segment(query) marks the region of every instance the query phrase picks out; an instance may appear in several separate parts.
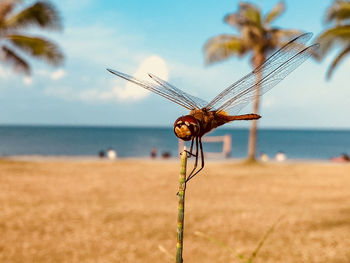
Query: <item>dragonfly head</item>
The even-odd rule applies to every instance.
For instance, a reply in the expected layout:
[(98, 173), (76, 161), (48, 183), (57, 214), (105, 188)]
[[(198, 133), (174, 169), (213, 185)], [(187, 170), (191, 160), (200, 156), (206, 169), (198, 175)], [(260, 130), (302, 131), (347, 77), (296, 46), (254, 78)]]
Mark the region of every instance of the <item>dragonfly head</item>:
[(197, 119), (190, 115), (185, 115), (187, 116), (182, 116), (177, 119), (174, 124), (174, 132), (177, 137), (185, 141), (190, 141), (193, 137), (198, 135), (200, 130), (200, 127), (199, 123)]

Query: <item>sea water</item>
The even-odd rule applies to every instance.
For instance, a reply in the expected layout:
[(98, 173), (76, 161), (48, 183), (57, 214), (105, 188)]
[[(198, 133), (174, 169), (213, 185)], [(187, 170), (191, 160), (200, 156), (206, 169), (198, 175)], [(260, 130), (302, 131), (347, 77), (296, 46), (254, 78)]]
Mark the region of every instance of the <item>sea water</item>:
[[(62, 156), (97, 156), (99, 152), (114, 149), (120, 157), (149, 157), (152, 148), (156, 148), (159, 154), (167, 152), (173, 156), (177, 156), (178, 146), (178, 141), (171, 128), (120, 127), (94, 127), (88, 126), (84, 127), (66, 126), (0, 126), (0, 156), (27, 155)], [(259, 129), (257, 153), (263, 152), (272, 157), (279, 151), (283, 151), (289, 159), (327, 159), (345, 153), (350, 154), (350, 131), (344, 130), (325, 130)], [(247, 155), (248, 129), (219, 128), (209, 135), (223, 135), (228, 134), (232, 136), (232, 152), (230, 157), (237, 158), (243, 158)], [(217, 152), (222, 151), (222, 143), (204, 143), (204, 151)]]

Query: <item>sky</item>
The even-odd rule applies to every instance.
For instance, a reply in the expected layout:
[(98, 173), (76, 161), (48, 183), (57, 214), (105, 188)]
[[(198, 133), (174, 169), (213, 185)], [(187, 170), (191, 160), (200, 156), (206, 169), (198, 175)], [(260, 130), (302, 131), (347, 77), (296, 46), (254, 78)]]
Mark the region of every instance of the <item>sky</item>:
[[(62, 15), (64, 28), (63, 32), (32, 32), (32, 34), (43, 35), (55, 41), (62, 49), (66, 57), (63, 65), (55, 68), (35, 60), (30, 60), (33, 70), (31, 77), (16, 74), (4, 64), (0, 64), (0, 125), (16, 124), (27, 125), (81, 125), (171, 127), (177, 117), (187, 114), (187, 110), (178, 105), (118, 78), (106, 71), (108, 67), (141, 78), (148, 72), (153, 73), (191, 94), (209, 101), (231, 84), (252, 70), (248, 58), (233, 58), (207, 67), (204, 63), (203, 46), (209, 38), (224, 33), (237, 35), (236, 31), (223, 22), (223, 18), (226, 14), (236, 11), (239, 1), (228, 0), (214, 1), (159, 0), (155, 1), (106, 1), (89, 0), (81, 1), (55, 0), (54, 3)], [(259, 124), (262, 128), (297, 128), (350, 129), (348, 117), (350, 113), (349, 100), (350, 95), (349, 80), (350, 59), (345, 60), (335, 72), (331, 80), (326, 82), (325, 76), (328, 66), (336, 53), (332, 52), (321, 64), (309, 59), (279, 84), (263, 96)], [(285, 13), (272, 24), (282, 28), (295, 28), (318, 35), (324, 28), (323, 19), (325, 10), (333, 1), (311, 1), (287, 0)], [(261, 1), (250, 1), (260, 6), (264, 14), (279, 1)], [(233, 122), (229, 127), (248, 127), (248, 122)], [(251, 113), (250, 104), (239, 113)]]

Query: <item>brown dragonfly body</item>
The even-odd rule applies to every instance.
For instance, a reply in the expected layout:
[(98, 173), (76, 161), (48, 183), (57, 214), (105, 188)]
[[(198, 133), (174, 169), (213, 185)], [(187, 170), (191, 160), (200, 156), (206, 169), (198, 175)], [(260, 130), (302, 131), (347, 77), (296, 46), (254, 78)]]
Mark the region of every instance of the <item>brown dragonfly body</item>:
[[(312, 33), (305, 33), (291, 40), (267, 59), (250, 73), (245, 76), (225, 89), (220, 93), (209, 103), (197, 97), (191, 95), (177, 88), (165, 81), (150, 73), (149, 76), (154, 82), (145, 81), (137, 79), (129, 75), (110, 69), (108, 71), (122, 78), (164, 97), (169, 100), (182, 106), (190, 111), (189, 115), (182, 116), (177, 119), (174, 124), (174, 132), (177, 137), (186, 141), (191, 141), (191, 146), (188, 152), (190, 156), (195, 156), (195, 162), (194, 167), (186, 180), (186, 182), (204, 168), (204, 157), (201, 139), (203, 135), (216, 128), (229, 122), (237, 120), (258, 120), (261, 116), (254, 113), (242, 115), (237, 114), (243, 107), (276, 85), (291, 72), (318, 50), (320, 44), (314, 44), (306, 47), (306, 43), (311, 37)], [(201, 167), (197, 170), (198, 159), (199, 155), (201, 158)], [(193, 154), (193, 147), (195, 143), (195, 151)]]
[(195, 109), (191, 111), (189, 115), (179, 117), (174, 124), (174, 132), (177, 137), (185, 141), (189, 141), (195, 137), (201, 137), (205, 134), (218, 127), (232, 121), (237, 120), (253, 120), (261, 118), (261, 116), (256, 114), (251, 114), (237, 115), (231, 116), (226, 113), (222, 111), (218, 112), (214, 111), (208, 111), (204, 108), (199, 110)]

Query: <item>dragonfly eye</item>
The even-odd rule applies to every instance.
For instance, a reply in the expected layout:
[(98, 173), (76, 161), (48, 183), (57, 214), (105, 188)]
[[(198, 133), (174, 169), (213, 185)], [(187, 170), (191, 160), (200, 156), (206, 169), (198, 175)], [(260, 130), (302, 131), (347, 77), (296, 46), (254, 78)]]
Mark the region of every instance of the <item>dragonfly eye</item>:
[(185, 141), (190, 141), (193, 137), (198, 135), (199, 131), (199, 124), (197, 120), (192, 116), (190, 115), (186, 115), (188, 116), (183, 116), (177, 119), (174, 124), (174, 132), (177, 137)]

